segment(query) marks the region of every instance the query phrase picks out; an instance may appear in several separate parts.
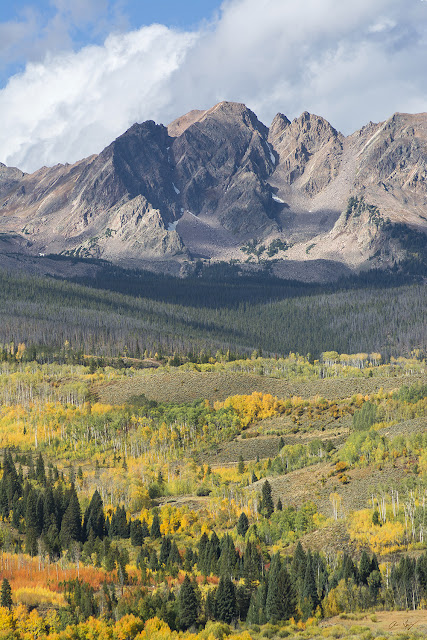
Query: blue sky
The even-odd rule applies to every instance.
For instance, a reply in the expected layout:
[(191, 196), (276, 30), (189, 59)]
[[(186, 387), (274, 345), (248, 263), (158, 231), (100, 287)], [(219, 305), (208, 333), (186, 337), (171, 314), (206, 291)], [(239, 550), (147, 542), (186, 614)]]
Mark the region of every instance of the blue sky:
[(380, 122), (396, 112), (427, 112), (427, 0), (233, 0), (31, 0), (0, 1), (0, 162), (29, 171), (59, 162), (72, 162), (99, 151), (134, 123), (150, 119), (165, 124), (192, 109), (207, 109), (223, 99), (245, 103), (268, 126), (278, 111), (293, 119), (306, 110), (321, 115), (347, 135), (370, 121)]
[[(109, 32), (131, 30), (156, 23), (160, 23), (172, 28), (194, 30), (203, 22), (211, 20), (218, 11), (222, 0), (86, 0), (69, 0), (65, 2), (50, 0), (13, 0), (9, 2), (0, 0), (0, 22), (10, 24), (11, 28), (24, 25), (33, 19), (36, 26), (35, 38), (41, 41), (60, 14), (67, 20), (66, 30), (69, 36), (63, 43), (67, 47), (78, 49), (90, 43), (101, 44)], [(42, 57), (50, 47), (38, 47), (36, 53), (28, 57), (27, 46), (20, 47), (19, 37), (6, 55), (0, 56), (0, 88), (6, 84), (9, 78), (25, 66), (29, 59)], [(24, 43), (29, 34), (22, 28), (22, 39)], [(67, 9), (67, 5), (78, 7), (75, 13)], [(62, 48), (59, 41), (55, 48)]]

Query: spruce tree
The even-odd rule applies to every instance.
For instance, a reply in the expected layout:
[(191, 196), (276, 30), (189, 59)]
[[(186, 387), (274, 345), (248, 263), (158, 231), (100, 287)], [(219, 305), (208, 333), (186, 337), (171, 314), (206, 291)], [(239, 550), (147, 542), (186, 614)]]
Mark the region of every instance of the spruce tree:
[[(60, 534), (60, 539), (63, 547), (68, 547), (71, 541), (80, 541), (82, 538), (81, 510), (76, 491), (74, 487), (72, 487), (70, 498), (67, 509), (62, 520)], [(96, 535), (91, 526), (89, 532), (93, 531), (93, 534)]]
[(274, 505), (272, 497), (272, 492), (270, 483), (266, 479), (262, 487), (261, 508), (261, 512), (266, 518), (270, 518), (270, 517), (274, 511)]
[(186, 630), (195, 624), (198, 618), (199, 612), (199, 605), (195, 586), (190, 580), (187, 574), (186, 574), (178, 595), (178, 611), (180, 627), (184, 630)]
[(304, 579), (302, 594), (302, 607), (303, 613), (306, 618), (313, 612), (314, 612), (320, 603), (317, 590), (313, 569), (312, 557), (310, 549), (307, 554), (306, 569)]
[(41, 452), (39, 454), (36, 464), (36, 478), (39, 483), (43, 485), (46, 485), (46, 480), (45, 467)]
[(160, 566), (165, 565), (168, 563), (170, 553), (171, 549), (171, 541), (169, 537), (165, 536), (162, 540), (162, 541), (160, 549), (159, 562)]
[(249, 522), (247, 517), (245, 513), (243, 512), (242, 512), (237, 523), (237, 533), (242, 536), (246, 536), (245, 535), (249, 527)]
[(191, 547), (187, 547), (185, 550), (184, 563), (184, 570), (190, 572), (192, 571), (195, 563), (195, 555)]
[(149, 537), (150, 533), (149, 532), (148, 526), (146, 521), (145, 518), (144, 518), (141, 525), (141, 534), (144, 541), (145, 539), (145, 538)]
[(175, 541), (173, 541), (169, 555), (168, 562), (170, 564), (174, 564), (180, 566), (182, 562), (180, 554), (177, 545)]
[(1, 606), (7, 608), (11, 609), (12, 605), (12, 592), (10, 584), (7, 578), (3, 578), (1, 589), (0, 604)]
[(297, 588), (298, 594), (302, 595), (303, 586), (306, 570), (306, 555), (303, 549), (300, 541), (299, 540), (295, 549), (291, 565), (291, 573), (293, 581)]
[(132, 521), (130, 525), (130, 538), (132, 546), (142, 546), (144, 539), (142, 529), (141, 521), (137, 519)]
[(282, 564), (280, 559), (279, 554), (275, 554), (272, 559), (268, 576), (268, 586), (265, 610), (268, 622), (276, 623), (280, 620), (285, 620), (294, 615), (296, 603), (295, 593), (288, 573)]
[(38, 497), (36, 491), (31, 489), (28, 495), (26, 503), (25, 522), (27, 530), (32, 529), (37, 533), (38, 527), (37, 509), (37, 505)]
[(241, 475), (245, 472), (245, 468), (243, 456), (240, 454), (238, 462), (237, 472), (238, 470), (239, 475)]
[(236, 594), (235, 587), (232, 581), (229, 577), (221, 577), (216, 594), (215, 609), (217, 619), (218, 619), (229, 624), (235, 619), (237, 614), (236, 603)]
[(361, 584), (368, 585), (368, 577), (371, 572), (371, 561), (366, 551), (364, 550), (362, 551), (359, 567), (359, 580)]
[(160, 538), (161, 536), (160, 526), (160, 522), (158, 514), (156, 513), (153, 518), (152, 526), (151, 527), (150, 534), (151, 538), (156, 539)]
[(101, 539), (105, 536), (105, 520), (103, 508), (103, 503), (99, 492), (96, 490), (93, 495), (89, 506), (86, 510), (84, 518), (84, 527), (83, 525), (85, 539), (87, 539), (92, 528), (95, 536)]
[(205, 617), (207, 620), (211, 620), (215, 619), (215, 607), (216, 593), (216, 589), (210, 589), (206, 595), (205, 604)]

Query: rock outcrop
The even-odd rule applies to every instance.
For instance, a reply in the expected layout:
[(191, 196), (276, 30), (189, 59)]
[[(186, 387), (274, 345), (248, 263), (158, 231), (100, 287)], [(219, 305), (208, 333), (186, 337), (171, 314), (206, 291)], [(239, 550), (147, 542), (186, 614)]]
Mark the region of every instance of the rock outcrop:
[(334, 261), (355, 270), (374, 265), (387, 266), (406, 257), (402, 246), (384, 233), (388, 224), (403, 224), (423, 233), (427, 230), (427, 114), (396, 114), (380, 125), (371, 123), (346, 138), (321, 117), (306, 112), (292, 121), (279, 112), (268, 129), (249, 108), (240, 103), (222, 102), (207, 111), (191, 111), (166, 127), (150, 121), (134, 125), (100, 153), (73, 164), (42, 168), (30, 175), (0, 163), (0, 233), (33, 255), (48, 253), (101, 258), (132, 266), (158, 260), (189, 260), (199, 257), (234, 260)]

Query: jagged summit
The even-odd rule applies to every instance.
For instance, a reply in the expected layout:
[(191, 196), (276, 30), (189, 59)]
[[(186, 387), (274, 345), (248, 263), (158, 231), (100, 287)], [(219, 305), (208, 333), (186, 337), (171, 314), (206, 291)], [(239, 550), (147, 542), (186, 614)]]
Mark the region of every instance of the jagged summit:
[(268, 129), (243, 103), (223, 101), (206, 110), (193, 110), (165, 126), (149, 121), (134, 124), (100, 153), (70, 165), (42, 168), (30, 175), (0, 163), (0, 233), (27, 254), (52, 253), (103, 258), (126, 265), (147, 267), (157, 261), (179, 264), (198, 259), (253, 261), (274, 259), (276, 272), (287, 276), (288, 265), (303, 264), (308, 268), (311, 261), (332, 261), (338, 271), (391, 264), (403, 256), (401, 247), (384, 240), (383, 225), (371, 226), (370, 214), (355, 215), (343, 225), (342, 212), (346, 210), (350, 198), (360, 198), (378, 211), (378, 217), (423, 231), (427, 226), (427, 114), (395, 114), (383, 123), (371, 123), (346, 138), (323, 117), (305, 112), (291, 121), (279, 112)]

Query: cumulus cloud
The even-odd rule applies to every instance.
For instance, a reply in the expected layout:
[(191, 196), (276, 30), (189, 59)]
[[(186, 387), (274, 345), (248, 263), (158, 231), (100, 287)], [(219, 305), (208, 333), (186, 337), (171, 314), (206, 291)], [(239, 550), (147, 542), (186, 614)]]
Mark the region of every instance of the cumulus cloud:
[[(290, 0), (226, 0), (216, 21), (195, 32), (184, 33), (156, 24), (133, 32), (109, 36), (103, 45), (86, 47), (75, 53), (48, 54), (42, 62), (28, 64), (24, 72), (14, 77), (0, 93), (0, 160), (30, 171), (44, 164), (76, 160), (99, 150), (134, 122), (150, 118), (165, 123), (193, 108), (208, 108), (223, 99), (245, 102), (267, 125), (278, 110), (293, 118), (305, 109), (322, 115), (347, 134), (371, 120), (383, 120), (395, 111), (425, 111), (427, 95), (425, 64), (427, 49), (427, 4), (418, 0), (307, 0), (300, 4)], [(76, 2), (74, 20), (80, 19), (86, 3)], [(94, 13), (102, 11), (103, 0), (92, 0)], [(69, 3), (55, 0), (57, 7), (64, 12)]]

